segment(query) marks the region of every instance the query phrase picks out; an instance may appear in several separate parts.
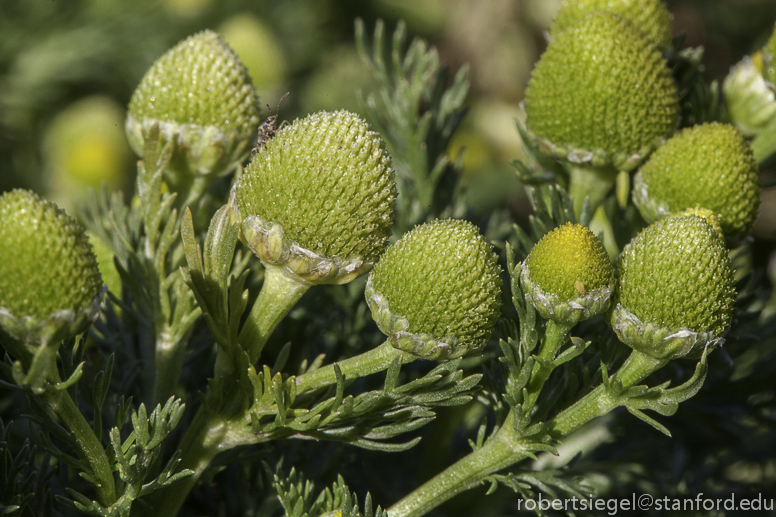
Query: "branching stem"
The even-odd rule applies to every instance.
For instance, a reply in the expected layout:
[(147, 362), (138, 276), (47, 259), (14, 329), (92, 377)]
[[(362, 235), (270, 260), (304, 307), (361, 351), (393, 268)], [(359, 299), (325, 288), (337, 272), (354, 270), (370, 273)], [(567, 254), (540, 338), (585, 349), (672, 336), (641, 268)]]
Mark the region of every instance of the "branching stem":
[[(511, 410), (504, 423), (492, 437), (479, 449), (466, 456), (389, 508), (388, 512), (391, 517), (420, 517), (456, 495), (481, 483), (487, 476), (512, 465), (532, 455), (532, 451), (524, 446), (531, 442), (531, 437), (523, 437), (514, 423), (514, 410)], [(551, 436), (558, 439), (569, 434), (588, 422), (612, 410), (620, 404), (601, 385), (570, 407), (548, 422)], [(653, 372), (665, 365), (667, 361), (656, 359), (634, 350), (611, 381), (619, 380), (624, 387), (630, 387), (640, 382)]]
[(91, 473), (99, 485), (97, 487), (97, 493), (100, 503), (107, 508), (116, 501), (116, 494), (113, 473), (103, 446), (68, 393), (64, 390), (48, 390), (43, 393), (42, 398), (49, 408), (60, 418), (72, 435), (77, 446), (77, 455), (90, 466)]
[(302, 393), (311, 391), (337, 383), (334, 364), (338, 366), (343, 376), (347, 379), (351, 379), (368, 375), (386, 370), (396, 358), (400, 358), (402, 365), (412, 361), (416, 358), (410, 354), (402, 352), (391, 345), (390, 341), (386, 341), (381, 345), (371, 350), (351, 358), (317, 369), (301, 375), (296, 379), (297, 393)]

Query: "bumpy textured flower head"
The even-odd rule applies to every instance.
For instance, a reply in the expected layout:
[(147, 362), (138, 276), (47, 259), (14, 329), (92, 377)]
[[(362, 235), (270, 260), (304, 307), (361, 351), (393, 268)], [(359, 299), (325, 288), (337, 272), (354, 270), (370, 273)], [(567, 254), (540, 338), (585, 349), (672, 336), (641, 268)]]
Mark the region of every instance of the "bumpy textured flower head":
[(607, 310), (614, 283), (613, 269), (607, 253), (600, 241), (588, 228), (578, 224), (567, 223), (544, 236), (534, 247), (521, 267), (521, 280), (526, 298), (539, 312), (544, 318), (554, 320), (565, 325), (571, 325)]
[(684, 210), (672, 215), (678, 217), (694, 216), (704, 218), (709, 225), (711, 225), (720, 236), (724, 236), (720, 223), (720, 219), (713, 211), (697, 206), (695, 207)]
[(668, 46), (671, 40), (671, 15), (662, 0), (564, 0), (554, 20), (551, 32), (553, 38), (574, 23), (590, 13), (601, 10), (606, 10), (614, 13), (633, 24), (652, 40), (660, 49)]
[(725, 235), (741, 237), (749, 233), (757, 216), (760, 200), (760, 187), (756, 162), (748, 145), (740, 133), (733, 125), (711, 123), (692, 127), (676, 135), (654, 153), (635, 176), (633, 198), (642, 215), (649, 223), (673, 213), (698, 206), (711, 210), (719, 216), (719, 223)]
[(677, 90), (665, 62), (651, 40), (629, 22), (609, 12), (599, 11), (588, 15), (557, 35), (551, 42), (534, 69), (526, 94), (525, 105), (529, 132), (540, 149), (558, 158), (577, 163), (590, 163), (595, 166), (613, 165), (622, 170), (632, 170), (658, 145), (676, 130), (679, 113)]
[(733, 274), (727, 250), (721, 237), (705, 218), (691, 215), (670, 217), (649, 226), (628, 244), (621, 254), (616, 270), (617, 285), (610, 322), (621, 341), (643, 353), (662, 359), (699, 355), (706, 346), (715, 346), (720, 343), (731, 322), (735, 297)]
[(442, 359), (458, 357), (485, 344), (500, 314), (501, 298), (500, 268), (490, 246), (471, 223), (458, 220), (439, 220), (416, 227), (406, 234), (386, 251), (370, 275), (367, 284), (366, 297), (374, 318), (380, 328), (390, 339), (395, 348), (429, 359)]
[(245, 243), (266, 263), (284, 266), (288, 273), (307, 283), (344, 283), (369, 270), (386, 247), (393, 222), (396, 190), (391, 162), (381, 138), (358, 116), (345, 111), (316, 113), (283, 128), (256, 153), (232, 191)]
[(57, 335), (62, 338), (61, 331), (72, 336), (82, 331), (85, 324), (96, 316), (96, 305), (103, 285), (96, 260), (82, 226), (54, 204), (26, 190), (14, 190), (0, 196), (0, 324), (13, 336), (23, 341), (34, 342)]
[(173, 141), (177, 144), (170, 172), (165, 178), (173, 187), (181, 183), (190, 182), (192, 173), (213, 178), (228, 173), (246, 157), (260, 123), (258, 97), (246, 69), (228, 45), (214, 32), (206, 30), (185, 39), (157, 60), (147, 72), (131, 98), (126, 126), (129, 141), (134, 151), (142, 157), (145, 139), (151, 126), (158, 123), (163, 143)]

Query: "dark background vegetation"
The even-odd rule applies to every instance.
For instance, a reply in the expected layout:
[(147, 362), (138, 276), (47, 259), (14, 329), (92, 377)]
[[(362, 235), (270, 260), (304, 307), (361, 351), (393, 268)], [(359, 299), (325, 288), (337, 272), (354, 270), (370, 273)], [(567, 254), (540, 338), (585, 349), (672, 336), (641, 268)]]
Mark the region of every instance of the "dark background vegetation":
[[(248, 66), (263, 100), (273, 111), (283, 93), (292, 93), (283, 103), (279, 118), (290, 120), (321, 109), (360, 110), (355, 92), (372, 87), (354, 46), (354, 19), (361, 16), (370, 32), (379, 17), (392, 29), (401, 18), (407, 22), (411, 34), (431, 41), (452, 70), (468, 62), (471, 67), (470, 111), (449, 152), (453, 155), (464, 145), (466, 194), (474, 215), (485, 220), (492, 209), (506, 206), (517, 221), (525, 220), (531, 209), (508, 161), (520, 157), (520, 143), (514, 124), (532, 67), (545, 46), (544, 36), (559, 0), (1, 0), (0, 5), (0, 192), (17, 187), (32, 189), (72, 211), (99, 185), (132, 193), (136, 162), (123, 137), (124, 110), (134, 89), (150, 64), (179, 40), (206, 27), (221, 32)], [(707, 494), (774, 497), (776, 481), (775, 367), (750, 375), (756, 364), (776, 360), (776, 344), (767, 325), (733, 335), (729, 341), (737, 364), (730, 368), (719, 354), (711, 365), (721, 373), (673, 417), (662, 420), (675, 435), (672, 441), (633, 419), (618, 415), (620, 423), (596, 439), (605, 444), (575, 467), (604, 495), (628, 496), (632, 491), (679, 495)], [(331, 484), (338, 472), (361, 497), (368, 491), (386, 507), (466, 452), (466, 442), (481, 420), (483, 411), (473, 404), (440, 412), (438, 419), (424, 429), (421, 445), (405, 453), (390, 455), (330, 444), (294, 443), (285, 456), (286, 467), (303, 466), (307, 477)], [(667, 2), (674, 17), (674, 34), (687, 33), (686, 45), (704, 47), (707, 78), (722, 81), (730, 66), (765, 43), (776, 19), (776, 0), (677, 0)], [(208, 487), (195, 493), (187, 510), (192, 515), (235, 515), (253, 507), (259, 515), (261, 502), (270, 493), (261, 490), (260, 463), (247, 461), (217, 473)], [(515, 494), (503, 488), (484, 499), (484, 489), (472, 491), (439, 511), (436, 515), (514, 516)], [(766, 190), (754, 236), (755, 265), (766, 270), (776, 239), (776, 194)], [(0, 387), (0, 415), (6, 423), (26, 411), (23, 399)], [(252, 452), (272, 462), (278, 461), (270, 448)], [(304, 319), (303, 306), (291, 318)], [(236, 487), (244, 488), (235, 500)]]

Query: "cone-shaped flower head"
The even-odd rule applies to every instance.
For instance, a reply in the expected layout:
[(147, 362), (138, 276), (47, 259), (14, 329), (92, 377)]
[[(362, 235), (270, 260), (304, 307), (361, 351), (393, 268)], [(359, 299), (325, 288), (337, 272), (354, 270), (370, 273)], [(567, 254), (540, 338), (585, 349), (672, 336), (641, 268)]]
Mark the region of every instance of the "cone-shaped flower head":
[(256, 153), (233, 190), (243, 237), (250, 248), (266, 263), (285, 266), (289, 273), (308, 283), (344, 283), (369, 270), (386, 247), (393, 221), (396, 190), (391, 162), (381, 138), (358, 116), (344, 110), (332, 113), (321, 112), (309, 116), (283, 128)]
[(501, 296), (500, 270), (497, 259), (490, 246), (471, 223), (458, 220), (439, 220), (416, 227), (388, 248), (370, 275), (367, 283), (366, 296), (374, 318), (380, 328), (390, 339), (394, 347), (424, 358), (439, 359), (458, 357), (471, 350), (480, 348), (488, 338), (500, 314)]
[(587, 228), (578, 224), (568, 223), (553, 230), (542, 238), (534, 247), (521, 267), (521, 280), (526, 298), (539, 312), (545, 318), (554, 320), (565, 325), (571, 325), (607, 310), (614, 283), (613, 269), (607, 253), (599, 239)]
[(677, 91), (669, 70), (653, 42), (630, 23), (609, 12), (599, 11), (588, 15), (558, 34), (551, 42), (534, 69), (526, 94), (525, 104), (528, 128), (540, 149), (559, 158), (578, 163), (589, 163), (597, 167), (611, 164), (622, 170), (632, 170), (661, 142), (672, 134), (677, 125), (679, 110)]
[(663, 0), (564, 0), (554, 20), (551, 30), (553, 37), (594, 11), (605, 10), (615, 13), (638, 28), (660, 48), (665, 48), (671, 41), (671, 16)]
[(152, 124), (159, 124), (162, 142), (175, 141), (176, 148), (166, 179), (173, 188), (193, 181), (192, 175), (214, 178), (228, 173), (247, 156), (260, 122), (259, 116), (258, 97), (246, 69), (231, 49), (216, 33), (206, 30), (185, 39), (157, 60), (143, 78), (131, 98), (126, 126), (129, 141), (135, 152), (142, 157), (145, 137)]
[(654, 153), (635, 176), (633, 199), (642, 215), (649, 223), (673, 213), (698, 206), (711, 210), (719, 216), (719, 223), (725, 235), (741, 237), (749, 233), (757, 216), (760, 200), (760, 188), (756, 162), (748, 145), (740, 133), (733, 125), (710, 123), (689, 128), (674, 136)]
[(720, 235), (704, 218), (690, 215), (669, 217), (646, 228), (626, 246), (621, 255), (616, 268), (617, 287), (611, 314), (611, 324), (621, 341), (642, 352), (660, 359), (670, 359), (690, 354), (699, 355), (707, 344), (713, 346), (720, 343), (731, 322), (735, 298), (734, 283), (728, 252)]
[(13, 336), (23, 341), (32, 342), (53, 336), (66, 337), (79, 333), (90, 319), (96, 316), (96, 304), (103, 284), (96, 260), (82, 226), (54, 204), (26, 190), (14, 190), (0, 196), (0, 324)]

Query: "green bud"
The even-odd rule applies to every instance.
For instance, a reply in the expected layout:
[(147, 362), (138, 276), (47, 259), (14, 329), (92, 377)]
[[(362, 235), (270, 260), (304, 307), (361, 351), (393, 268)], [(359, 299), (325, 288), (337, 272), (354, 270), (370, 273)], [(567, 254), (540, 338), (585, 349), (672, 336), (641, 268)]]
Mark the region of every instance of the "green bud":
[(103, 284), (96, 260), (83, 227), (54, 204), (29, 191), (14, 190), (0, 196), (0, 323), (8, 333), (19, 340), (31, 343), (76, 335), (97, 315), (97, 306)]
[(500, 314), (501, 298), (501, 278), (497, 259), (490, 246), (471, 223), (458, 220), (439, 220), (416, 227), (388, 248), (370, 275), (367, 283), (366, 297), (374, 318), (380, 329), (389, 337), (393, 347), (429, 359), (442, 359), (459, 357), (470, 351), (481, 348), (489, 336)]
[(246, 157), (254, 139), (260, 121), (257, 95), (246, 69), (231, 49), (216, 33), (206, 30), (185, 39), (157, 60), (143, 78), (131, 98), (126, 124), (127, 135), (133, 149), (139, 156), (143, 154), (145, 135), (153, 124), (159, 124), (161, 143), (174, 142), (177, 147), (164, 178), (174, 189), (200, 178), (212, 179), (229, 173)]
[(610, 322), (621, 341), (643, 353), (659, 359), (671, 359), (689, 355), (698, 356), (707, 345), (713, 347), (724, 342), (722, 338), (731, 322), (735, 297), (733, 274), (727, 250), (721, 237), (704, 218), (690, 215), (669, 217), (646, 228), (625, 247), (619, 259), (616, 270), (617, 285)]
[(651, 41), (630, 23), (609, 12), (599, 11), (586, 16), (560, 33), (551, 42), (534, 69), (526, 94), (525, 105), (528, 126), (537, 146), (546, 153), (573, 163), (588, 163), (596, 167), (611, 165), (621, 170), (632, 170), (676, 129), (679, 113), (679, 105), (676, 87), (666, 63)]
[(288, 274), (304, 283), (345, 283), (370, 269), (387, 245), (393, 222), (396, 190), (391, 162), (381, 138), (358, 116), (345, 111), (316, 113), (283, 128), (258, 151), (233, 189), (233, 200), (241, 226), (243, 238), (250, 249), (266, 263), (285, 267)]
[(749, 233), (757, 216), (760, 200), (760, 188), (757, 165), (748, 144), (736, 128), (728, 124), (712, 123), (692, 127), (673, 136), (663, 147), (659, 148), (641, 168), (634, 178), (633, 199), (641, 214), (649, 223), (673, 213), (698, 206), (711, 210), (719, 216), (719, 223), (725, 236), (742, 237)]
[(533, 248), (521, 268), (521, 282), (524, 289), (526, 298), (544, 318), (553, 320), (564, 325), (571, 325), (607, 310), (614, 283), (613, 269), (607, 253), (599, 239), (587, 228), (578, 224), (567, 223), (544, 236)]
[(616, 14), (631, 23), (640, 30), (660, 48), (666, 48), (671, 42), (671, 16), (665, 4), (660, 0), (564, 0), (561, 5), (551, 28), (551, 33), (553, 37), (590, 13), (601, 10), (606, 10)]

